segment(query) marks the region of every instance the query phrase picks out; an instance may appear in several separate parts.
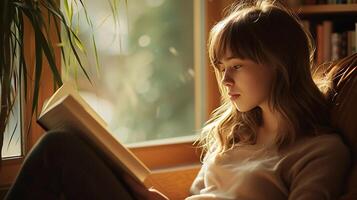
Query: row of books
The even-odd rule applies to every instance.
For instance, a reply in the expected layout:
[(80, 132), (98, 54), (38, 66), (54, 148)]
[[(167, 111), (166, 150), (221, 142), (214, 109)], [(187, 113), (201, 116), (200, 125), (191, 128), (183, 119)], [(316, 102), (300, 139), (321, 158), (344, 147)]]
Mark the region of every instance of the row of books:
[(357, 3), (357, 0), (287, 0), (289, 5), (294, 5), (292, 6), (301, 5), (313, 5), (330, 4), (353, 4)]
[(357, 47), (357, 33), (356, 35), (357, 27), (357, 22), (355, 22), (355, 30), (349, 30), (341, 32), (334, 32), (334, 26), (333, 22), (329, 20), (326, 20), (321, 23), (315, 24), (312, 27), (310, 21), (303, 21), (304, 27), (308, 30), (314, 35), (317, 49), (316, 56), (316, 61), (318, 65), (324, 62), (332, 61), (337, 60), (350, 55), (357, 52), (356, 45)]

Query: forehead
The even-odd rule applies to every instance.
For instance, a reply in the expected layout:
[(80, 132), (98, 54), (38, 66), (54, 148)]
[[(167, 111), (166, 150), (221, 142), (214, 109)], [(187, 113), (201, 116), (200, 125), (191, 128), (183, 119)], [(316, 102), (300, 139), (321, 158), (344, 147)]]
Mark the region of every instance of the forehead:
[(224, 62), (233, 58), (242, 60), (247, 59), (253, 60), (257, 62), (262, 61), (261, 57), (262, 51), (261, 53), (258, 47), (260, 46), (254, 38), (250, 36), (249, 31), (244, 29), (239, 29), (239, 24), (237, 25), (235, 23), (226, 25), (222, 28), (218, 27), (217, 29), (213, 29), (211, 43), (209, 48), (209, 52), (211, 60), (214, 65), (218, 65)]
[(221, 64), (229, 62), (233, 60), (237, 61), (241, 61), (244, 59), (236, 55), (234, 55), (230, 49), (227, 49), (224, 54), (223, 52), (220, 57), (219, 59), (218, 57), (217, 64)]

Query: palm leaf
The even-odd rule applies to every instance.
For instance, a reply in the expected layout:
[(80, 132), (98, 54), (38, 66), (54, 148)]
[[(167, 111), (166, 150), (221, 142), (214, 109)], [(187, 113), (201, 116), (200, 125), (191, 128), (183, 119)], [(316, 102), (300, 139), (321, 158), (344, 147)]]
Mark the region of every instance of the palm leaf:
[[(19, 98), (27, 101), (28, 92), (27, 89), (29, 80), (34, 83), (32, 97), (31, 117), (37, 112), (38, 99), (43, 67), (43, 60), (45, 57), (54, 79), (53, 86), (54, 88), (62, 85), (62, 79), (56, 63), (56, 59), (53, 46), (51, 40), (50, 27), (55, 27), (56, 32), (56, 36), (60, 44), (63, 44), (65, 37), (68, 41), (69, 52), (67, 56), (63, 46), (59, 46), (64, 63), (69, 63), (72, 56), (90, 83), (92, 84), (91, 79), (83, 66), (77, 50), (85, 53), (86, 50), (78, 36), (76, 31), (72, 30), (71, 23), (73, 16), (73, 4), (66, 0), (64, 1), (65, 13), (70, 21), (66, 21), (66, 17), (57, 4), (58, 0), (2, 0), (0, 3), (0, 47), (0, 57), (0, 100), (1, 104), (0, 111), (0, 149), (2, 148), (3, 140), (3, 134), (14, 106), (15, 100), (19, 91), (24, 91), (24, 94), (20, 93)], [(30, 27), (34, 29), (35, 57), (34, 80), (30, 80), (28, 72), (28, 65), (25, 60), (26, 50), (24, 46), (24, 35), (25, 28), (24, 17), (28, 18)], [(94, 34), (94, 29), (85, 5), (82, 0), (78, 0), (80, 5), (83, 6), (87, 23), (89, 24), (93, 33), (92, 40), (96, 61), (97, 72), (99, 72), (99, 59)], [(112, 4), (112, 10), (115, 21), (118, 19), (117, 12), (117, 0)], [(61, 35), (60, 23), (64, 31), (64, 35)], [(10, 138), (10, 142), (13, 138), (14, 130)], [(31, 126), (32, 120), (30, 120), (28, 131)], [(42, 14), (47, 13), (47, 18)], [(50, 23), (52, 18), (54, 23)], [(15, 128), (19, 127), (17, 123)]]

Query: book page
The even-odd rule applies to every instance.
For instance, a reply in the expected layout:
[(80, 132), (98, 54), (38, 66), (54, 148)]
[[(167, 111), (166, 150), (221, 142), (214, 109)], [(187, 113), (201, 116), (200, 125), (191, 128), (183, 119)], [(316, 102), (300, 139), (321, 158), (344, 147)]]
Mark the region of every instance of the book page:
[(49, 109), (59, 101), (68, 95), (70, 95), (78, 101), (90, 115), (96, 119), (101, 125), (107, 127), (107, 125), (103, 118), (98, 115), (80, 95), (78, 92), (71, 83), (64, 83), (46, 102), (44, 105), (42, 110), (40, 116), (44, 114)]

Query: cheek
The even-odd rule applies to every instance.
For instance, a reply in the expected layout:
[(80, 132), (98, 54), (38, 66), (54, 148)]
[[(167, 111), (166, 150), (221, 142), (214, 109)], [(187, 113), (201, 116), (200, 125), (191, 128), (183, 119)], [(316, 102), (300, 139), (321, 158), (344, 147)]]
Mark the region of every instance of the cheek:
[(246, 82), (245, 88), (246, 92), (260, 96), (258, 95), (260, 95), (269, 93), (271, 81), (266, 78), (268, 77), (260, 76), (250, 76), (249, 78), (248, 76), (245, 82)]

